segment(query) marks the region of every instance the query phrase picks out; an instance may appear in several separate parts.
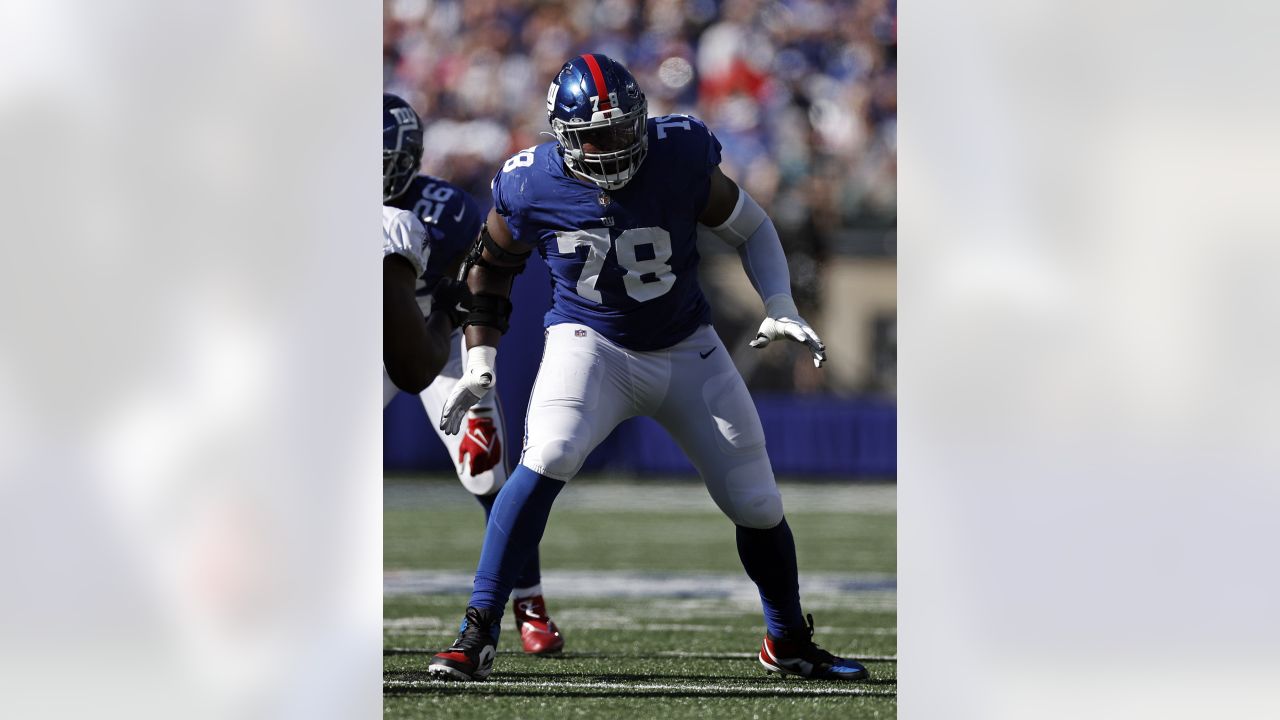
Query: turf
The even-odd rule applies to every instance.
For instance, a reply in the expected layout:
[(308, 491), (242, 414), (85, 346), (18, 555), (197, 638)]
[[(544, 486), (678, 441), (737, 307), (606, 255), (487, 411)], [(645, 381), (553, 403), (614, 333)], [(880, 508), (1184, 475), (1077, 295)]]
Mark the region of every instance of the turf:
[(454, 481), (397, 480), (387, 483), (385, 529), (386, 598), (384, 604), (384, 699), (387, 718), (664, 717), (894, 717), (896, 708), (895, 534), (891, 487), (782, 484), (790, 522), (796, 533), (805, 609), (815, 615), (818, 642), (835, 653), (864, 660), (873, 677), (869, 683), (784, 680), (766, 674), (753, 658), (762, 634), (759, 603), (737, 560), (732, 528), (696, 483), (618, 483), (579, 478), (560, 496), (542, 544), (544, 584), (551, 613), (566, 636), (566, 651), (555, 658), (529, 658), (518, 651), (518, 637), (508, 613), (494, 675), (485, 683), (453, 683), (430, 679), (425, 672), (432, 653), (446, 646), (455, 635), (482, 537), (481, 509)]

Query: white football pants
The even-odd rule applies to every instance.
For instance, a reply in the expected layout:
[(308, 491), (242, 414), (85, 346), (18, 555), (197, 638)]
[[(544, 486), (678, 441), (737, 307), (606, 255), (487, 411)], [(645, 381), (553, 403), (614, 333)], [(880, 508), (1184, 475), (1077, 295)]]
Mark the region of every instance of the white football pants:
[[(449, 359), (440, 373), (419, 396), (425, 410), (429, 424), (447, 448), (459, 480), (468, 491), (477, 495), (486, 495), (497, 492), (505, 483), (508, 473), (506, 458), (507, 444), (505, 433), (505, 420), (496, 391), (489, 393), (469, 411), (468, 418), (489, 416), (493, 418), (504, 459), (490, 469), (473, 476), (467, 470), (459, 461), (459, 450), (467, 428), (465, 422), (461, 432), (455, 435), (447, 435), (439, 427), (443, 407), (455, 385), (463, 374), (465, 351), (462, 330), (455, 330), (451, 338), (452, 347)], [(384, 408), (399, 390), (391, 382), (384, 369)]]
[(753, 528), (772, 528), (783, 519), (782, 503), (766, 451), (763, 430), (750, 393), (712, 326), (702, 326), (685, 340), (660, 351), (638, 352), (618, 346), (584, 325), (560, 324), (548, 328), (544, 355), (530, 399), (521, 464), (540, 474), (566, 482), (577, 473), (588, 455), (621, 421), (634, 416), (651, 416), (669, 432), (697, 469), (717, 506), (737, 524)]

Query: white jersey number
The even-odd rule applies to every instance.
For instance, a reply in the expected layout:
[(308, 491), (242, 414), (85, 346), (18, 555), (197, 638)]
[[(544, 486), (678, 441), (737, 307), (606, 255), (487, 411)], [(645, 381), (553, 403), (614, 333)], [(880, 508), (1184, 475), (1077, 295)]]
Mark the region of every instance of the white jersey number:
[(440, 186), (430, 183), (425, 189), (422, 197), (415, 205), (413, 212), (426, 224), (437, 224), (444, 210), (445, 204), (454, 194), (454, 189), (444, 186)]
[[(666, 139), (668, 130), (672, 128), (680, 128), (686, 130), (691, 130), (689, 119), (684, 120), (660, 122), (656, 123), (656, 130), (658, 139)], [(672, 115), (668, 117), (686, 117), (688, 116)]]
[(508, 173), (518, 168), (533, 166), (535, 158), (534, 152), (537, 146), (534, 146), (520, 151), (511, 157), (504, 163), (503, 172)]
[(599, 304), (602, 300), (602, 294), (595, 287), (610, 247), (610, 235), (607, 229), (600, 228), (565, 232), (557, 232), (557, 249), (562, 254), (574, 253), (579, 246), (587, 246), (589, 250), (576, 286), (576, 291), (581, 297)]
[[(676, 278), (669, 263), (672, 254), (671, 238), (666, 230), (658, 227), (628, 229), (621, 233), (615, 241), (611, 241), (609, 229), (597, 228), (557, 233), (557, 250), (562, 254), (574, 253), (579, 246), (587, 246), (589, 250), (576, 286), (576, 291), (581, 297), (600, 304), (603, 299), (596, 286), (611, 245), (615, 248), (619, 265), (624, 269), (624, 286), (629, 297), (639, 302), (646, 302), (662, 296), (670, 290)], [(652, 257), (640, 259), (640, 248), (650, 245)]]

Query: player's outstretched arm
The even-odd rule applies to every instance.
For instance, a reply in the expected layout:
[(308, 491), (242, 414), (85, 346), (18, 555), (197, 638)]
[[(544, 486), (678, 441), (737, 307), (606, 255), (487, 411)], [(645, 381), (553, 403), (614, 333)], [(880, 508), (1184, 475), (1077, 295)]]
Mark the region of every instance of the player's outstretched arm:
[(439, 426), (446, 434), (457, 434), (468, 410), (483, 398), (496, 384), (496, 356), (498, 342), (507, 329), (512, 306), (509, 299), (514, 278), (523, 268), (532, 249), (515, 240), (505, 221), (497, 212), (491, 210), (473, 255), (474, 263), (467, 272), (466, 281), (471, 297), (470, 311), (464, 323), (468, 351), (466, 369), (445, 404)]
[(384, 259), (384, 288), (383, 327), (384, 365), (391, 380), (401, 390), (415, 394), (424, 390), (439, 373), (447, 361), (450, 350), (448, 338), (451, 332), (448, 317), (436, 312), (424, 323), (415, 295), (416, 271), (410, 262), (400, 255), (387, 255)]
[(728, 244), (737, 248), (745, 271), (764, 303), (766, 316), (750, 345), (755, 348), (764, 347), (774, 340), (787, 339), (805, 344), (812, 353), (815, 367), (820, 367), (826, 359), (825, 347), (816, 333), (799, 314), (791, 295), (788, 263), (775, 227), (763, 209), (717, 167), (711, 177), (708, 203), (698, 220)]

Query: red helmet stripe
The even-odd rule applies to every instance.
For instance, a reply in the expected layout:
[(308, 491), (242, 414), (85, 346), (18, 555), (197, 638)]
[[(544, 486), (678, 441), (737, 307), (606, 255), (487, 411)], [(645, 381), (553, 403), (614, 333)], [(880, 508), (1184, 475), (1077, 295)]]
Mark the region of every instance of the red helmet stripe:
[(582, 57), (588, 66), (593, 78), (599, 98), (599, 110), (607, 110), (612, 109), (609, 100), (609, 92), (601, 69), (593, 54), (584, 54)]

